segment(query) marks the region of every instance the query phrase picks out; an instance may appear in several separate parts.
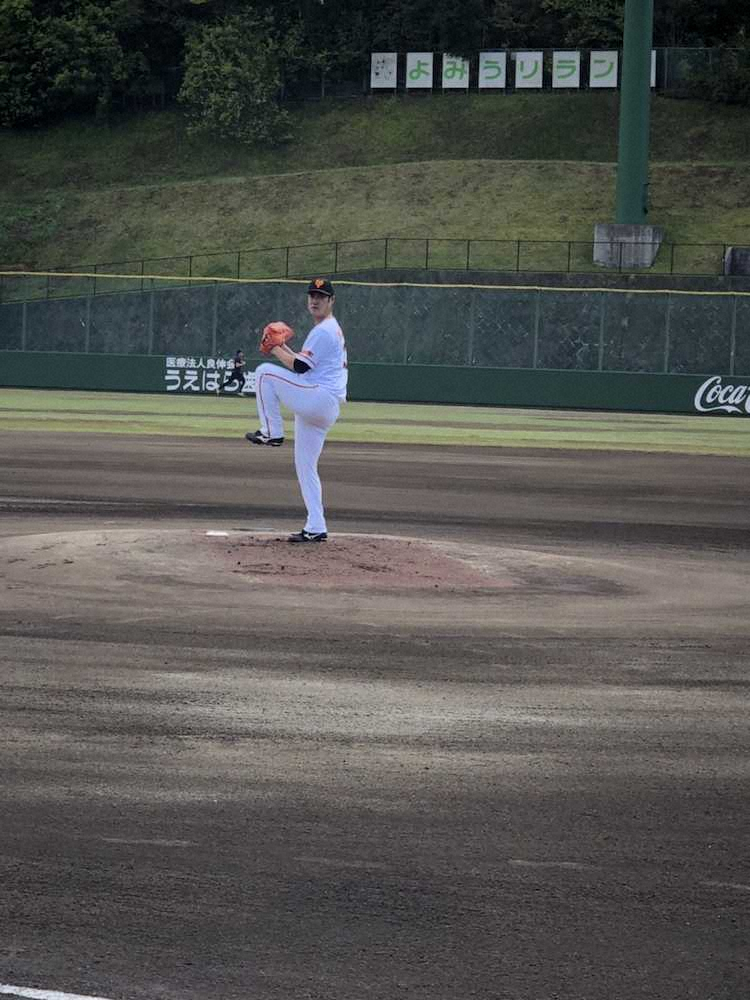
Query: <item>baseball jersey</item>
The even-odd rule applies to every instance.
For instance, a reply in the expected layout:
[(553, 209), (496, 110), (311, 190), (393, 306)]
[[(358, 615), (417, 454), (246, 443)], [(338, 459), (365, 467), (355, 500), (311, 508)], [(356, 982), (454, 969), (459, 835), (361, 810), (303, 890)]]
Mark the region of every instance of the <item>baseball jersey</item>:
[(298, 355), (310, 367), (310, 371), (305, 373), (303, 377), (329, 390), (340, 399), (345, 400), (346, 396), (348, 380), (347, 355), (343, 333), (335, 317), (330, 316), (320, 323), (315, 325), (308, 334)]

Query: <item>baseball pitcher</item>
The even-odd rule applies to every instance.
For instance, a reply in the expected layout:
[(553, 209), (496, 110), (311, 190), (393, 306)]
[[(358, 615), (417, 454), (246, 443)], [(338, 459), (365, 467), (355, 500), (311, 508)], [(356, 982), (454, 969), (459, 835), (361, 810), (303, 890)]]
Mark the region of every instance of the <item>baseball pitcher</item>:
[(284, 366), (285, 372), (277, 364), (263, 363), (256, 368), (256, 401), (260, 426), (258, 430), (244, 435), (251, 444), (278, 447), (285, 443), (281, 403), (293, 412), (295, 419), (294, 456), (296, 474), (307, 515), (303, 530), (289, 536), (289, 541), (296, 543), (322, 542), (328, 539), (318, 464), (327, 433), (339, 416), (340, 404), (346, 400), (348, 376), (346, 347), (343, 333), (333, 313), (335, 298), (333, 286), (327, 279), (317, 278), (310, 283), (307, 292), (307, 308), (315, 322), (298, 353), (287, 344), (295, 332), (283, 322), (270, 323), (264, 329), (260, 345), (261, 352), (272, 356)]

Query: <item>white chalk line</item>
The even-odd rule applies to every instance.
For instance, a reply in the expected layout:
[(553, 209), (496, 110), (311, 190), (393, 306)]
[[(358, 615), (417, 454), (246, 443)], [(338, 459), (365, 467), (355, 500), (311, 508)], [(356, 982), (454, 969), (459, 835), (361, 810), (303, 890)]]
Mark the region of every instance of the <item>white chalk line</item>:
[(733, 889), (744, 892), (750, 892), (750, 884), (712, 880), (703, 880), (701, 884), (708, 887)]
[(5, 984), (0, 984), (0, 994), (9, 995), (14, 997), (27, 998), (27, 1000), (108, 1000), (108, 998), (90, 996), (30, 988)]

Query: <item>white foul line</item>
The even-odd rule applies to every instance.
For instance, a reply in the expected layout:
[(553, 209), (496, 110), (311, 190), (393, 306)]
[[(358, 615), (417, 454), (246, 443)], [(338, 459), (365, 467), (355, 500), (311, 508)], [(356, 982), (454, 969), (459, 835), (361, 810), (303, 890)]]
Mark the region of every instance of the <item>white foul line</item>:
[(28, 1000), (107, 1000), (107, 998), (89, 996), (23, 987), (4, 984), (0, 984), (0, 994), (9, 995), (15, 997), (28, 998)]

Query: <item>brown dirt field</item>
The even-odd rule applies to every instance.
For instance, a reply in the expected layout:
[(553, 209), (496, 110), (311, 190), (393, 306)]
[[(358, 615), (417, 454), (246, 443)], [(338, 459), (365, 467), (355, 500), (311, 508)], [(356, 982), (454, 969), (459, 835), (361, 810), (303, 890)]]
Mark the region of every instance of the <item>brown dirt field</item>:
[(730, 458), (624, 453), (328, 445), (321, 460), (331, 539), (320, 546), (290, 546), (284, 538), (303, 524), (289, 449), (251, 449), (229, 440), (0, 433), (0, 772), (4, 778), (0, 834), (0, 984), (121, 1000), (360, 1000), (501, 998), (505, 1000), (735, 1000), (747, 992), (749, 697), (750, 462)]

